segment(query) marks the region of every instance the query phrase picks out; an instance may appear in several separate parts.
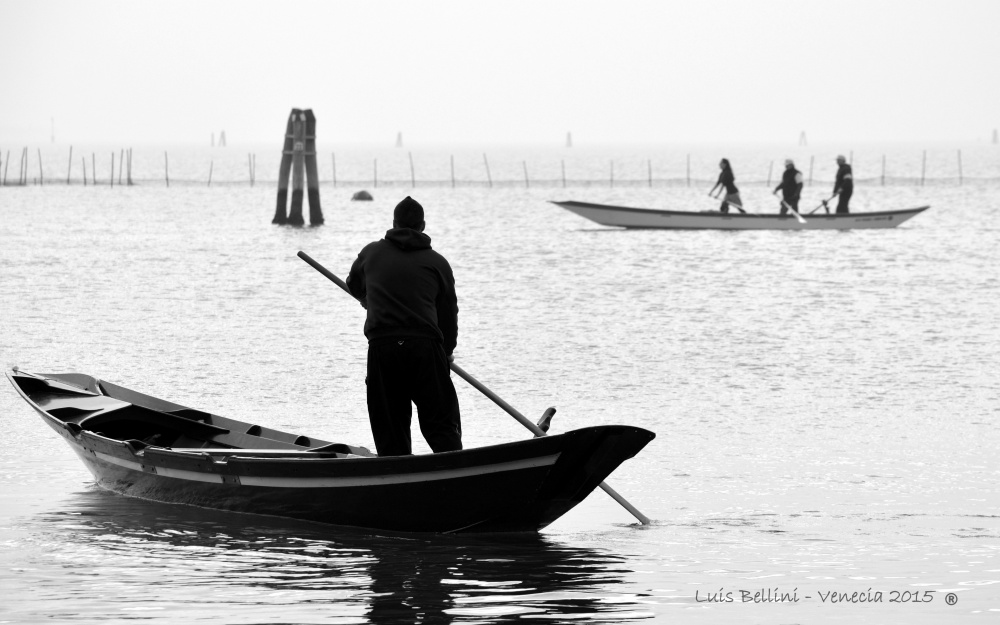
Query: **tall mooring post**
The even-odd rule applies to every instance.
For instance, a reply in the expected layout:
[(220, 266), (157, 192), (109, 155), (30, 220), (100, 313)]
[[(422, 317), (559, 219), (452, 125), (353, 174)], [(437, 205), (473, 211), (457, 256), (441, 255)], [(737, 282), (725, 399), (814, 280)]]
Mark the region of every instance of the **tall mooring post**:
[[(279, 174), (276, 211), (272, 223), (278, 224), (303, 225), (302, 205), (305, 178), (308, 177), (308, 193), (311, 225), (320, 225), (324, 222), (319, 197), (319, 183), (315, 141), (315, 117), (311, 110), (293, 109), (287, 122)], [(290, 175), (292, 180), (292, 191), (291, 206), (286, 218), (286, 206), (288, 194), (288, 184)]]

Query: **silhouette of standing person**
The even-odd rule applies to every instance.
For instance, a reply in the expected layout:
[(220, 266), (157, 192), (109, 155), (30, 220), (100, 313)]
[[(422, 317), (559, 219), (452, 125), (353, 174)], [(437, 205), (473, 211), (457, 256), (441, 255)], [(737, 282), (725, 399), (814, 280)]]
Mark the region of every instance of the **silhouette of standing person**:
[(803, 177), (800, 171), (795, 168), (794, 163), (791, 159), (785, 159), (785, 169), (781, 181), (772, 193), (776, 194), (782, 191), (782, 203), (780, 209), (780, 214), (785, 215), (790, 208), (796, 213), (798, 213), (798, 205), (803, 185)]
[(417, 406), (421, 434), (435, 453), (462, 449), (459, 402), (450, 375), (450, 363), (457, 341), (457, 319), (458, 309), (453, 272), (447, 260), (431, 248), (431, 238), (425, 234), (424, 207), (408, 196), (395, 207), (393, 225), (383, 239), (364, 246), (351, 268), (347, 281), (349, 289), (367, 310), (364, 332), (369, 341), (366, 384), (369, 416), (377, 452), (381, 456), (412, 454), (410, 428), (413, 403)]
[[(728, 213), (730, 203), (734, 206), (742, 213), (746, 212), (742, 207), (742, 201), (739, 195), (739, 191), (735, 184), (735, 178), (729, 160), (723, 157), (720, 162), (720, 173), (717, 182), (709, 192), (709, 196), (718, 197), (724, 190), (725, 194), (719, 210), (723, 213)], [(716, 189), (719, 189), (719, 194), (712, 195)]]
[(833, 194), (838, 196), (838, 201), (836, 213), (841, 214), (845, 214), (849, 213), (849, 202), (853, 192), (853, 174), (851, 165), (847, 163), (844, 155), (838, 155), (836, 159), (838, 166), (834, 187)]

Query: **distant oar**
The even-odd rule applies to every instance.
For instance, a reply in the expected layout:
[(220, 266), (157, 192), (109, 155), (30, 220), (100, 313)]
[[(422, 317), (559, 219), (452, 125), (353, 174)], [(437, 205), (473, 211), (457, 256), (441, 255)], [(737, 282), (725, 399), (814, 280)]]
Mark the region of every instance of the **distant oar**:
[[(484, 385), (473, 377), (453, 361), (449, 363), (451, 369), (457, 374), (507, 412), (525, 427), (534, 433), (536, 437), (546, 436), (546, 431), (531, 421)], [(644, 525), (650, 525), (650, 520), (607, 484), (603, 481), (599, 486)], [(319, 272), (332, 281), (354, 298), (346, 283), (304, 252), (300, 250), (297, 255)]]
[(826, 213), (830, 213), (829, 212), (828, 202), (832, 201), (838, 194), (834, 193), (831, 197), (825, 200), (822, 200), (820, 204), (809, 212), (808, 214), (812, 214), (821, 207), (827, 207)]

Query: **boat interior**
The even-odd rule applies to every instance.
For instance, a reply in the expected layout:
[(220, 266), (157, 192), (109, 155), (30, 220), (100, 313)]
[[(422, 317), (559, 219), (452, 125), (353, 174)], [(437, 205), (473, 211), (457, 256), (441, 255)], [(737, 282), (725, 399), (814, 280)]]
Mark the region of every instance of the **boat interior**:
[(222, 417), (162, 400), (83, 374), (33, 374), (16, 368), (7, 374), (15, 387), (38, 409), (63, 424), (75, 436), (85, 431), (114, 440), (126, 442), (135, 450), (150, 446), (189, 450), (246, 450), (299, 453), (304, 452), (358, 456), (374, 456), (369, 450), (340, 443), (333, 443)]

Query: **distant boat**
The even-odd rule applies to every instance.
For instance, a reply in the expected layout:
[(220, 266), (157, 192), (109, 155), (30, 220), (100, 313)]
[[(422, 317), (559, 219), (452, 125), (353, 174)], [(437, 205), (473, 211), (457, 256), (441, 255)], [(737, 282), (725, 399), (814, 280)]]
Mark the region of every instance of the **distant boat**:
[(329, 442), (218, 416), (159, 399), (83, 374), (34, 374), (15, 368), (6, 374), (18, 393), (73, 449), (103, 488), (131, 497), (238, 512), (272, 515), (327, 524), (399, 532), (471, 533), (492, 532), (537, 532), (578, 504), (623, 462), (637, 453), (656, 435), (641, 428), (616, 425), (595, 426), (509, 443), (435, 454), (377, 457), (365, 448)]
[(929, 208), (929, 206), (897, 210), (842, 214), (832, 213), (802, 214), (804, 224), (792, 215), (741, 213), (734, 207), (728, 214), (717, 211), (704, 211), (700, 212), (626, 207), (571, 201), (552, 201), (557, 205), (601, 225), (634, 229), (661, 229), (694, 230), (708, 229), (727, 230), (830, 230), (893, 228)]

